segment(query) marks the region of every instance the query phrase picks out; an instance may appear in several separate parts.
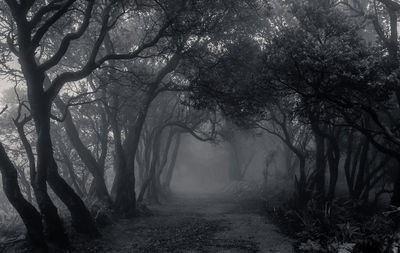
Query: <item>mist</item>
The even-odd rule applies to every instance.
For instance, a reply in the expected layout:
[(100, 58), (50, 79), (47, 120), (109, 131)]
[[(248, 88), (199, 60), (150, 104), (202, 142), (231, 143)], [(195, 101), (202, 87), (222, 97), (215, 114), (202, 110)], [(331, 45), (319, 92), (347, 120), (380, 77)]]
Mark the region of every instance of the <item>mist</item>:
[(103, 0), (0, 0), (0, 186), (0, 252), (58, 252), (258, 252), (343, 253), (398, 252), (400, 243), (400, 89), (399, 24), (400, 3), (396, 0), (228, 0), (221, 1), (177, 0)]

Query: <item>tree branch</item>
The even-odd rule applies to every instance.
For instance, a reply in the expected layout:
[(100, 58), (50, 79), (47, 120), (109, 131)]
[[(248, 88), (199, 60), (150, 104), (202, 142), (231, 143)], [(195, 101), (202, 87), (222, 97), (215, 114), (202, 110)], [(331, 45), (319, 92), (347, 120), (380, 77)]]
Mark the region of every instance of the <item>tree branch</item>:
[(53, 24), (57, 21), (67, 12), (69, 8), (76, 0), (69, 0), (62, 4), (62, 5), (59, 10), (42, 25), (36, 32), (32, 39), (32, 47), (35, 48), (39, 45), (40, 42), (43, 37)]
[(31, 19), (31, 20), (29, 23), (31, 27), (35, 27), (42, 19), (44, 15), (52, 11), (60, 10), (59, 9), (63, 6), (59, 4), (56, 4), (64, 0), (53, 0), (52, 2), (45, 6), (39, 9)]
[(71, 42), (72, 41), (77, 39), (81, 37), (87, 29), (88, 28), (91, 15), (95, 0), (89, 0), (85, 12), (83, 21), (80, 27), (76, 32), (68, 34), (64, 37), (57, 52), (47, 61), (40, 65), (39, 68), (41, 71), (45, 71), (58, 64), (59, 62), (67, 51)]
[(81, 70), (74, 72), (66, 72), (61, 74), (54, 79), (51, 85), (47, 91), (46, 90), (46, 95), (53, 101), (65, 83), (79, 80), (89, 75), (94, 70), (101, 65), (95, 62), (96, 57), (100, 48), (109, 29), (108, 23), (110, 16), (111, 6), (117, 1), (112, 1), (105, 9), (102, 16), (101, 26), (100, 33), (93, 47), (88, 60)]
[(5, 105), (3, 109), (0, 111), (0, 115), (4, 113), (8, 108), (8, 105)]

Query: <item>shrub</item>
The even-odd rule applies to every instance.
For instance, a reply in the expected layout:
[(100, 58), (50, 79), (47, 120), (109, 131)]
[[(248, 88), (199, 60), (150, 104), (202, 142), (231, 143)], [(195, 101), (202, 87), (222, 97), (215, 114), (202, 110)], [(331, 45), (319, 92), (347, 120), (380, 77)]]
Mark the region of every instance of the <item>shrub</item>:
[(269, 209), (270, 214), (285, 232), (289, 234), (297, 240), (296, 248), (298, 252), (306, 253), (329, 252), (338, 252), (342, 253), (359, 252), (367, 253), (371, 252), (385, 252), (386, 249), (391, 247), (395, 239), (396, 219), (398, 219), (398, 212), (391, 212), (391, 215), (385, 215), (383, 211), (370, 206), (366, 206), (351, 200), (338, 199), (331, 202), (327, 202), (323, 205), (317, 205), (315, 201), (309, 201), (304, 208), (299, 209), (290, 205), (290, 202), (278, 208)]

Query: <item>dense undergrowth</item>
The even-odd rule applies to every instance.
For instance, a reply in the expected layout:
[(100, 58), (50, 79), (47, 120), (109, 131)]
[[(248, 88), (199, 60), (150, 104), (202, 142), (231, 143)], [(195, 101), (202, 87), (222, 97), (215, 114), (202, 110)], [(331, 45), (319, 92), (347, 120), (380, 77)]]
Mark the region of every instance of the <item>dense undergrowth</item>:
[(296, 240), (295, 248), (297, 252), (306, 253), (332, 253), (336, 252), (343, 253), (366, 253), (395, 252), (399, 239), (396, 232), (396, 224), (398, 224), (400, 219), (400, 210), (389, 210), (389, 208), (371, 206), (359, 203), (355, 201), (346, 199), (339, 199), (319, 205), (314, 201), (310, 201), (302, 207), (296, 206), (292, 200), (282, 204), (282, 197), (279, 204), (274, 201), (267, 202), (267, 209), (269, 214), (272, 218), (279, 226), (281, 230)]

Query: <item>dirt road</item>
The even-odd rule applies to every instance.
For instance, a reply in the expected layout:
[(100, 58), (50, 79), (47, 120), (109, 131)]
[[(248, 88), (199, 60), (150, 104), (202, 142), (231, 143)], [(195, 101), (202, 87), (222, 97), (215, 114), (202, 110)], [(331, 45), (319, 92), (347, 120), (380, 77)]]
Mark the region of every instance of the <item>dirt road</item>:
[(277, 231), (276, 227), (264, 216), (260, 212), (258, 203), (254, 201), (236, 202), (210, 196), (187, 197), (180, 196), (166, 204), (149, 207), (154, 214), (148, 217), (143, 217), (130, 220), (122, 220), (104, 230), (102, 239), (86, 244), (85, 249), (74, 250), (73, 252), (97, 252), (102, 253), (108, 252), (112, 253), (117, 252), (146, 252), (150, 253), (163, 252), (275, 252), (288, 253), (293, 252), (290, 240)]

